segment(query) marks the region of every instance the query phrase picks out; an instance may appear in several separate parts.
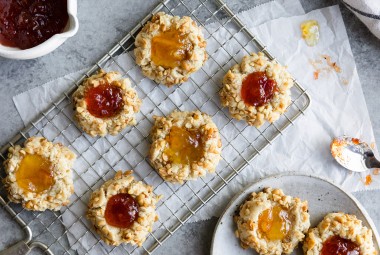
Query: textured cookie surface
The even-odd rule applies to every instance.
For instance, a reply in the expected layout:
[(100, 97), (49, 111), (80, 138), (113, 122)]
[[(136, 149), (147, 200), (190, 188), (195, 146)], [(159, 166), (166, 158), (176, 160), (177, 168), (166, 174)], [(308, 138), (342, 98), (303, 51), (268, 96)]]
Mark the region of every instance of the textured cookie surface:
[(328, 239), (335, 236), (339, 236), (341, 238), (349, 240), (358, 246), (359, 252), (360, 255), (373, 255), (377, 254), (374, 245), (372, 238), (372, 231), (366, 227), (362, 225), (362, 222), (353, 215), (337, 212), (339, 213), (330, 213), (326, 215), (316, 228), (312, 228), (308, 231), (307, 236), (303, 245), (304, 255), (317, 255), (321, 254), (324, 244)]
[[(66, 147), (59, 143), (54, 144), (41, 137), (32, 137), (27, 139), (23, 147), (17, 145), (9, 149), (8, 158), (4, 163), (7, 176), (4, 180), (4, 185), (8, 192), (8, 197), (12, 202), (21, 203), (23, 207), (29, 210), (42, 211), (47, 209), (54, 210), (59, 210), (62, 206), (66, 206), (69, 202), (69, 198), (74, 191), (71, 169), (75, 160), (76, 155)], [(50, 171), (49, 175), (51, 179), (51, 185), (46, 186), (47, 188), (38, 192), (33, 185), (33, 181), (38, 181), (37, 178), (43, 178), (44, 176), (33, 177), (28, 174), (18, 174), (22, 164), (27, 164), (22, 160), (31, 155), (33, 157), (38, 157), (37, 160), (42, 160), (48, 162)], [(23, 182), (27, 182), (30, 188), (21, 187), (19, 184), (21, 180), (16, 180), (19, 175)], [(24, 178), (31, 178), (29, 180)], [(34, 162), (33, 164), (39, 164)]]
[[(305, 237), (304, 233), (308, 230), (310, 224), (307, 201), (302, 201), (298, 198), (287, 196), (279, 189), (265, 188), (262, 192), (256, 193), (252, 193), (248, 199), (240, 206), (237, 215), (234, 216), (234, 220), (237, 225), (236, 236), (240, 239), (242, 248), (246, 248), (250, 247), (256, 250), (260, 254), (271, 255), (290, 254), (294, 249)], [(275, 227), (276, 223), (261, 222), (262, 215), (268, 210), (272, 210), (276, 207), (287, 212), (287, 230), (283, 238), (279, 238), (269, 239), (262, 229), (272, 225)]]
[[(241, 63), (234, 66), (228, 71), (223, 80), (223, 87), (221, 90), (220, 94), (222, 105), (228, 107), (231, 116), (239, 120), (244, 120), (250, 125), (259, 127), (267, 121), (271, 123), (277, 120), (284, 113), (291, 102), (290, 89), (293, 85), (293, 81), (290, 75), (282, 65), (270, 60), (260, 52), (258, 54), (254, 53), (244, 57)], [(248, 75), (255, 72), (264, 72), (267, 78), (273, 80), (276, 84), (273, 90), (273, 93), (269, 101), (262, 105), (255, 106), (245, 103), (242, 97), (242, 88), (243, 82)]]
[[(75, 116), (78, 123), (86, 133), (94, 137), (97, 136), (104, 136), (108, 134), (116, 135), (120, 132), (127, 126), (134, 125), (136, 124), (135, 115), (140, 109), (141, 101), (138, 97), (136, 90), (131, 87), (130, 79), (123, 79), (121, 75), (117, 72), (111, 72), (107, 73), (102, 70), (100, 70), (97, 74), (93, 75), (84, 81), (82, 85), (74, 92), (73, 97)], [(93, 115), (89, 110), (89, 104), (86, 98), (88, 91), (103, 85), (110, 86), (120, 92), (120, 98), (119, 100), (120, 106), (117, 113), (110, 117), (101, 117)], [(98, 97), (99, 103), (103, 100)], [(111, 104), (112, 102), (107, 103)]]
[[(155, 210), (157, 203), (161, 197), (154, 194), (152, 187), (139, 181), (135, 181), (132, 175), (132, 171), (126, 171), (124, 174), (120, 171), (116, 173), (114, 178), (104, 183), (98, 190), (94, 191), (90, 199), (88, 206), (87, 218), (91, 221), (96, 231), (100, 236), (103, 241), (110, 245), (118, 245), (125, 243), (141, 246), (146, 239), (148, 234), (153, 231), (152, 230), (154, 222), (158, 220), (158, 216)], [(136, 200), (139, 208), (138, 217), (134, 223), (129, 228), (121, 228), (109, 225), (105, 216), (107, 204), (110, 198), (118, 194), (128, 194)]]
[[(149, 78), (159, 83), (169, 86), (187, 81), (190, 75), (200, 69), (207, 59), (206, 44), (200, 27), (189, 17), (185, 16), (181, 18), (177, 16), (173, 16), (160, 12), (152, 17), (151, 21), (148, 22), (137, 36), (135, 42), (136, 47), (134, 51), (136, 58), (136, 62), (142, 69), (143, 74)], [(165, 63), (155, 63), (152, 53), (154, 49), (156, 37), (174, 30), (173, 34), (177, 33), (180, 37), (179, 39), (171, 38), (163, 38), (159, 43), (168, 47), (167, 53), (162, 53), (161, 60), (166, 59), (173, 58), (178, 60), (178, 64), (165, 66)], [(175, 46), (168, 44), (168, 42), (180, 44)], [(169, 54), (166, 58), (164, 54)], [(179, 47), (183, 48), (177, 49)]]
[[(199, 111), (185, 112), (174, 111), (169, 116), (165, 117), (154, 116), (155, 122), (151, 132), (152, 142), (150, 150), (149, 157), (152, 165), (165, 181), (176, 182), (181, 183), (186, 180), (192, 180), (209, 173), (213, 173), (220, 159), (221, 149), (221, 141), (218, 128), (216, 126), (208, 115)], [(192, 132), (196, 133), (198, 141), (199, 157), (194, 161), (190, 161), (186, 163), (177, 162), (171, 158), (168, 152), (168, 147), (170, 150), (170, 137), (173, 130), (179, 128), (188, 132)], [(190, 154), (194, 153), (191, 149), (186, 153)]]

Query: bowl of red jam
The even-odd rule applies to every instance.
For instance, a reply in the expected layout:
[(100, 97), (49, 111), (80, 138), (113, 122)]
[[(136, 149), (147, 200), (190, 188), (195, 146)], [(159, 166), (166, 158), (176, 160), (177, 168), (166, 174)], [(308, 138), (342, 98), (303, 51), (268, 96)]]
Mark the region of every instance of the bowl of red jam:
[(79, 24), (76, 16), (77, 12), (77, 0), (0, 0), (0, 56), (13, 59), (31, 59), (40, 57), (49, 53), (57, 48), (69, 38), (75, 35), (78, 30)]

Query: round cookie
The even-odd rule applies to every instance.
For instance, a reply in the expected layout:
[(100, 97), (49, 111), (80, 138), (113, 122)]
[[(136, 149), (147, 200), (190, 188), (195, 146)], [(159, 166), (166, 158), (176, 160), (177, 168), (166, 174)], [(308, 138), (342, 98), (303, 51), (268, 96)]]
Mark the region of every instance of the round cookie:
[(334, 253), (333, 249), (337, 248), (336, 244), (340, 242), (345, 242), (345, 247), (351, 249), (350, 254), (371, 255), (377, 255), (372, 238), (372, 231), (361, 224), (363, 223), (353, 215), (338, 212), (338, 213), (328, 213), (316, 228), (312, 228), (308, 231), (307, 236), (303, 245), (304, 255), (312, 255), (329, 254)]
[(141, 66), (143, 74), (149, 78), (157, 82), (169, 86), (187, 81), (189, 76), (201, 68), (208, 57), (206, 50), (206, 42), (203, 36), (201, 29), (191, 18), (186, 16), (182, 17), (168, 15), (163, 12), (159, 12), (153, 16), (151, 20), (145, 25), (137, 36), (135, 42), (136, 47), (134, 51), (136, 59), (136, 63)]
[[(104, 242), (110, 245), (118, 245), (125, 243), (141, 246), (146, 239), (147, 235), (151, 232), (154, 222), (158, 220), (158, 216), (155, 210), (156, 204), (161, 197), (154, 194), (151, 186), (145, 184), (140, 181), (135, 181), (132, 175), (132, 171), (127, 171), (123, 174), (121, 171), (117, 171), (114, 178), (104, 183), (98, 190), (94, 191), (90, 199), (88, 206), (87, 218), (92, 222), (96, 231)], [(134, 216), (131, 218), (125, 218)]]
[(248, 199), (241, 205), (234, 219), (237, 225), (236, 236), (241, 240), (241, 245), (244, 249), (250, 247), (254, 249), (260, 254), (271, 255), (290, 254), (298, 244), (298, 243), (304, 239), (304, 234), (308, 229), (310, 224), (307, 201), (302, 201), (298, 198), (287, 196), (279, 189), (265, 188), (262, 192), (256, 193), (252, 193)]
[(27, 139), (23, 148), (19, 145), (9, 148), (8, 159), (4, 162), (5, 170), (7, 175), (4, 181), (4, 185), (8, 192), (8, 197), (10, 201), (17, 203), (21, 203), (26, 210), (43, 211), (47, 209), (54, 210), (58, 210), (63, 206), (69, 205), (69, 198), (74, 191), (71, 169), (76, 157), (76, 155), (66, 147), (59, 143), (54, 144), (41, 137), (32, 137)]
[(243, 57), (241, 64), (234, 65), (227, 73), (224, 77), (223, 82), (223, 87), (220, 92), (220, 96), (222, 105), (228, 107), (229, 111), (233, 118), (240, 120), (244, 120), (250, 125), (259, 127), (266, 121), (271, 123), (277, 120), (284, 113), (291, 102), (291, 96), (290, 89), (293, 85), (293, 80), (290, 75), (283, 66), (274, 61), (270, 61), (261, 51), (257, 54), (253, 53), (251, 55)]
[(129, 79), (122, 79), (122, 75), (117, 72), (112, 72), (106, 73), (101, 69), (97, 74), (93, 75), (84, 81), (73, 94), (73, 100), (76, 120), (85, 132), (92, 136), (104, 136), (108, 134), (116, 135), (120, 132), (127, 126), (136, 124), (135, 115), (140, 110), (141, 101), (138, 97), (137, 92), (131, 86)]
[(169, 116), (165, 117), (154, 116), (155, 122), (151, 132), (152, 143), (149, 154), (150, 162), (164, 180), (171, 182), (175, 182), (182, 183), (186, 180), (192, 180), (205, 175), (209, 172), (213, 173), (220, 159), (221, 149), (222, 145), (218, 129), (212, 120), (210, 116), (199, 111), (185, 112), (174, 111)]

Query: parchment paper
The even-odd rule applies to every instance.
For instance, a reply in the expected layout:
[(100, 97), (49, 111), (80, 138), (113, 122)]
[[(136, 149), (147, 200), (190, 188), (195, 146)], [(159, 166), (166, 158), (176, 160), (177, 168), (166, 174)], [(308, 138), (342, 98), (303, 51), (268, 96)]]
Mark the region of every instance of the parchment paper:
[[(289, 66), (289, 70), (307, 89), (313, 101), (309, 110), (301, 117), (288, 130), (257, 158), (248, 167), (191, 219), (191, 221), (203, 220), (219, 215), (232, 196), (247, 184), (260, 177), (284, 171), (295, 170), (327, 177), (351, 191), (380, 188), (380, 177), (373, 176), (373, 183), (366, 187), (362, 181), (367, 173), (355, 174), (349, 173), (334, 162), (328, 150), (332, 137), (344, 134), (358, 137), (369, 143), (374, 143), (374, 138), (372, 128), (343, 21), (338, 6), (317, 10), (306, 15), (269, 21), (267, 19), (303, 14), (302, 8), (298, 1), (283, 1), (261, 5), (240, 15), (246, 24), (268, 47), (281, 62)], [(105, 178), (111, 178), (107, 174), (107, 164), (103, 162), (96, 162), (97, 175), (85, 168), (81, 161), (82, 157), (92, 163), (91, 152), (79, 158), (74, 167), (75, 199), (83, 195), (82, 199), (70, 205), (70, 210), (65, 210), (63, 216), (64, 222), (70, 233), (69, 239), (74, 249), (78, 248), (78, 242), (88, 251), (97, 240), (96, 235), (84, 231), (90, 225), (83, 217), (86, 210), (86, 200), (90, 194), (85, 193), (87, 185), (100, 186), (103, 182), (99, 182), (97, 176), (105, 174)], [(195, 107), (193, 102), (201, 105), (211, 94), (214, 98), (212, 105), (206, 104), (200, 109), (211, 114), (218, 106), (217, 94), (219, 87), (205, 84), (201, 87), (210, 92), (206, 95), (193, 90), (193, 81), (184, 84), (172, 94), (175, 88), (158, 90), (153, 82), (143, 78), (138, 69), (132, 76), (140, 93), (148, 94), (151, 100), (144, 100), (141, 111), (149, 116), (153, 114), (167, 114), (176, 107), (164, 101), (157, 111), (152, 103), (160, 103), (161, 91), (170, 96), (170, 100), (179, 105), (181, 110), (191, 110)], [(14, 97), (15, 104), (23, 120), (26, 124), (51, 101), (63, 92), (82, 71), (64, 77)], [(166, 211), (159, 210), (160, 221), (170, 223), (170, 211), (175, 212), (179, 203), (178, 197), (185, 201), (193, 194), (184, 189), (177, 190), (176, 196), (171, 196), (176, 185), (162, 183), (156, 174), (146, 179), (152, 185), (157, 187), (156, 192), (163, 194)], [(300, 36), (300, 22), (310, 18), (318, 20), (321, 28), (321, 39), (318, 45), (312, 48), (307, 46)], [(321, 72), (318, 79), (314, 80), (314, 68), (310, 62), (320, 62), (323, 70), (324, 61), (319, 58), (327, 53), (342, 69), (341, 74), (326, 70)], [(209, 60), (203, 69), (211, 72), (220, 69), (220, 64), (228, 58), (228, 54), (219, 51), (214, 57), (218, 63)], [(140, 154), (127, 155), (129, 160), (138, 162), (139, 158), (149, 148), (149, 144), (143, 143), (139, 144), (138, 136), (130, 136), (131, 144), (135, 143)], [(100, 140), (95, 146), (99, 153), (106, 153), (105, 158), (111, 162), (116, 161), (121, 155), (107, 150), (107, 142)], [(216, 30), (216, 24), (209, 24), (208, 29), (217, 40), (224, 41), (228, 33), (222, 29)], [(209, 175), (202, 180), (189, 182), (189, 187), (198, 191), (213, 175)], [(126, 68), (133, 62), (129, 55), (125, 54), (116, 59)], [(110, 251), (110, 247), (104, 246), (100, 250), (97, 245), (91, 249), (91, 254), (102, 254)], [(194, 81), (201, 85), (206, 76), (199, 71), (192, 76)], [(226, 52), (234, 52), (239, 45), (232, 42), (223, 46)], [(149, 123), (139, 116), (140, 128), (149, 133)], [(229, 145), (224, 147), (223, 153), (227, 163), (230, 159), (232, 150)], [(208, 52), (212, 52), (218, 47), (215, 41), (208, 40)], [(228, 141), (236, 130), (221, 130)], [(215, 117), (214, 121), (219, 127), (226, 120), (221, 117)], [(78, 149), (86, 146), (86, 141), (79, 139), (76, 145)], [(215, 76), (215, 80), (221, 81), (225, 70), (221, 70)], [(142, 164), (136, 171), (147, 171), (149, 164)], [(110, 63), (106, 70), (117, 70), (118, 66)], [(184, 93), (192, 98), (181, 105)], [(124, 169), (135, 164), (129, 161), (129, 165), (120, 164), (120, 169)], [(47, 137), (55, 135), (46, 130), (42, 134)], [(236, 57), (238, 61), (243, 55), (239, 53)], [(221, 169), (226, 166), (221, 163), (217, 169)], [(75, 222), (79, 216), (83, 216), (79, 222)], [(86, 183), (79, 179), (80, 174)]]

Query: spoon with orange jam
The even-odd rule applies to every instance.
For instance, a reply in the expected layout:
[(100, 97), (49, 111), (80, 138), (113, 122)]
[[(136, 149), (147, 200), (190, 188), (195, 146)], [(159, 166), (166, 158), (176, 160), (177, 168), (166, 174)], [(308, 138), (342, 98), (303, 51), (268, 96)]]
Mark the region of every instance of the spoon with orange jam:
[(372, 168), (380, 168), (380, 161), (375, 158), (373, 151), (368, 144), (359, 140), (359, 139), (346, 136), (342, 136), (340, 137), (334, 138), (330, 146), (331, 153), (335, 160), (341, 165), (347, 169), (356, 172), (362, 172), (367, 171)]

